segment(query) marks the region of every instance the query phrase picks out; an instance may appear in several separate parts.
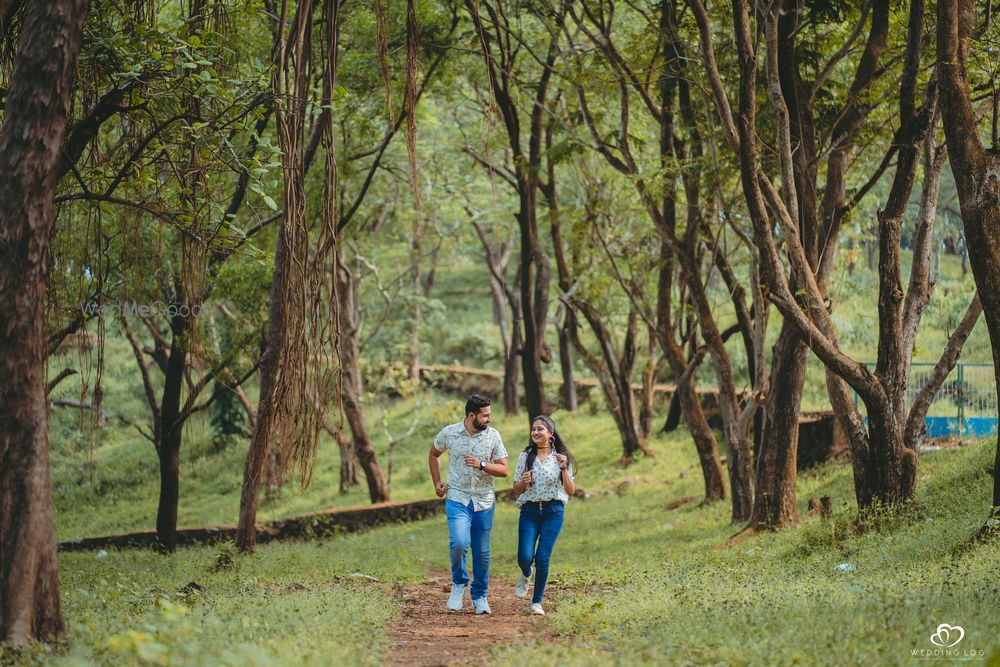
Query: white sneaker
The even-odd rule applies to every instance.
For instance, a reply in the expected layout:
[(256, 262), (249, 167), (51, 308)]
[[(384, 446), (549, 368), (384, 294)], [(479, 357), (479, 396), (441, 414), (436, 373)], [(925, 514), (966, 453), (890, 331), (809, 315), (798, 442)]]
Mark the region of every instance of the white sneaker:
[(530, 573), (526, 576), (522, 574), (517, 581), (515, 588), (515, 593), (517, 597), (522, 598), (526, 596), (530, 585)]
[(531, 613), (535, 615), (545, 615), (545, 612), (541, 604), (542, 603), (533, 603), (531, 607)]
[(450, 611), (460, 611), (463, 606), (464, 596), (467, 585), (453, 583), (451, 593), (448, 600), (447, 607)]
[(488, 602), (485, 596), (481, 598), (472, 600), (473, 607), (476, 614), (491, 614), (491, 610)]

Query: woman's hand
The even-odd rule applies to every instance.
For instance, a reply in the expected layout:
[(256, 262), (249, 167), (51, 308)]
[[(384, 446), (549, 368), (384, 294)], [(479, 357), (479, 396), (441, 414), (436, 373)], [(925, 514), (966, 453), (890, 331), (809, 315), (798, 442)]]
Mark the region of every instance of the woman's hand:
[(530, 470), (526, 470), (522, 475), (521, 479), (516, 481), (513, 486), (514, 492), (519, 495), (523, 493), (526, 490), (527, 486), (531, 484), (532, 478)]
[(562, 474), (567, 471), (569, 468), (568, 456), (556, 453), (556, 457), (561, 471), (560, 474), (560, 478), (566, 493), (571, 496), (575, 494), (576, 486), (570, 474)]

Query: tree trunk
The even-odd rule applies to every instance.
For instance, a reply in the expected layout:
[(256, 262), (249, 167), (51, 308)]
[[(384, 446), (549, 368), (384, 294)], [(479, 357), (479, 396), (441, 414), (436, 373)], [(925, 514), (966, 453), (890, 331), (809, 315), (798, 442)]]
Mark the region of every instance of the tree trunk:
[[(714, 366), (719, 392), (719, 402), (723, 425), (723, 440), (725, 444), (730, 485), (732, 510), (731, 517), (734, 523), (747, 521), (751, 518), (754, 494), (754, 473), (751, 462), (750, 443), (750, 423), (743, 428), (743, 419), (731, 361), (725, 348), (725, 343), (715, 321), (708, 295), (702, 282), (694, 248), (687, 244), (686, 252), (678, 256), (691, 296), (693, 306), (698, 317), (699, 325)], [(700, 225), (697, 215), (691, 215), (688, 222), (689, 230)]]
[[(334, 438), (337, 443), (340, 455), (339, 494), (346, 494), (351, 487), (359, 484), (359, 472), (360, 464), (354, 451), (351, 440), (347, 437), (340, 425), (335, 426), (330, 424), (324, 414), (319, 421), (321, 428)], [(321, 410), (321, 405), (316, 407)]]
[(268, 458), (270, 431), (274, 416), (274, 406), (268, 398), (271, 394), (281, 348), (284, 342), (284, 310), (282, 304), (285, 245), (285, 227), (282, 223), (277, 235), (274, 271), (272, 275), (267, 343), (261, 360), (259, 398), (256, 421), (244, 466), (244, 477), (241, 491), (240, 508), (236, 539), (237, 547), (243, 551), (253, 551), (256, 540), (256, 518), (262, 472)]
[(722, 464), (718, 452), (715, 436), (705, 417), (692, 382), (685, 380), (678, 384), (676, 394), (684, 417), (696, 448), (703, 473), (706, 503), (725, 499), (726, 493)]
[[(966, 51), (970, 44), (976, 6), (968, 0), (938, 0), (937, 23), (938, 67), (940, 71), (941, 108), (947, 144), (960, 202), (969, 262), (979, 293), (992, 347), (997, 392), (1000, 396), (1000, 292), (995, 288), (1000, 282), (1000, 238), (995, 231), (1000, 228), (1000, 183), (997, 178), (1000, 166), (997, 156), (983, 147), (975, 130), (977, 124), (969, 93), (969, 84), (964, 70)], [(996, 517), (1000, 510), (1000, 436), (998, 435), (994, 472), (993, 510), (990, 517)]]
[[(548, 181), (543, 189), (547, 202), (551, 236), (557, 270), (557, 278), (560, 291), (564, 294), (570, 290), (569, 268), (566, 262), (561, 230), (555, 163), (552, 158), (553, 138), (553, 125), (548, 125), (545, 131), (546, 161)], [(561, 304), (559, 310), (563, 315), (561, 324), (557, 325), (558, 345), (562, 383), (560, 393), (562, 408), (571, 411), (576, 411), (578, 407), (578, 400), (574, 376), (572, 343), (570, 331), (575, 325), (571, 318), (576, 317), (568, 304)]]
[(861, 476), (855, 475), (855, 490), (859, 507), (863, 509), (879, 509), (896, 505), (912, 498), (916, 479), (916, 453), (903, 445), (903, 426), (896, 418), (887, 400), (886, 405), (866, 404), (869, 410), (868, 454)]
[(655, 354), (655, 331), (650, 330), (649, 335), (649, 347), (648, 351), (649, 357), (642, 373), (642, 386), (639, 403), (639, 428), (641, 441), (645, 443), (649, 442), (653, 434), (654, 391), (657, 369), (657, 364), (654, 360)]
[(754, 487), (748, 442), (746, 438), (740, 439), (736, 434), (725, 436), (727, 458), (726, 465), (729, 472), (729, 479), (732, 492), (731, 501), (731, 522), (736, 523), (746, 522), (751, 518), (754, 500)]
[(181, 395), (187, 361), (187, 349), (191, 328), (190, 318), (175, 316), (171, 320), (171, 346), (164, 370), (164, 382), (161, 398), (161, 416), (157, 438), (157, 449), (160, 468), (160, 486), (156, 524), (157, 536), (161, 548), (169, 554), (176, 550), (176, 535), (179, 493), (179, 461), (184, 421), (181, 417)]
[[(1000, 434), (998, 434), (998, 438), (995, 457), (993, 473), (994, 486), (991, 518), (1000, 519)], [(993, 346), (994, 351), (993, 356), (995, 372), (995, 383), (998, 389), (998, 394), (1000, 394), (1000, 355), (997, 351), (1000, 346), (995, 342)]]
[(179, 492), (179, 473), (181, 434), (181, 429), (177, 428), (165, 433), (165, 437), (161, 439), (158, 455), (160, 474), (160, 483), (159, 498), (156, 522), (157, 540), (161, 549), (168, 553), (173, 553), (176, 548), (176, 538)]
[(369, 432), (361, 400), (364, 391), (360, 363), (360, 351), (357, 335), (358, 329), (354, 281), (344, 261), (344, 251), (342, 246), (337, 253), (336, 265), (337, 295), (336, 314), (341, 340), (340, 354), (342, 403), (345, 417), (352, 432), (352, 447), (367, 481), (371, 503), (389, 501), (389, 490), (386, 479), (379, 465)]
[(5, 305), (0, 311), (0, 462), (0, 643), (21, 649), (35, 639), (53, 639), (64, 632), (59, 589), (48, 449), (48, 419), (46, 401), (44, 307), (46, 300), (47, 256), (54, 217), (53, 200), (66, 123), (67, 104), (87, 6), (86, 0), (55, 0), (26, 3), (21, 22), (21, 34), (0, 130), (0, 297)]
[[(703, 474), (706, 504), (727, 497), (723, 470), (714, 432), (708, 423), (696, 391), (696, 368), (690, 368), (689, 363), (700, 363), (700, 359), (687, 359), (681, 345), (676, 340), (672, 326), (673, 256), (669, 243), (661, 238), (660, 255), (661, 263), (658, 282), (656, 336), (661, 348), (677, 379), (677, 384), (671, 403), (667, 425), (682, 414), (694, 442)], [(672, 196), (664, 207), (666, 220), (672, 221), (674, 216), (674, 205)]]
[(280, 451), (276, 449), (271, 449), (268, 454), (268, 460), (264, 470), (266, 492), (268, 497), (277, 496), (285, 484), (284, 471), (285, 465)]
[(579, 406), (578, 396), (574, 377), (572, 348), (568, 329), (569, 325), (565, 320), (573, 316), (571, 310), (567, 308), (564, 317), (564, 322), (558, 329), (558, 339), (560, 362), (562, 377), (561, 397), (563, 408), (570, 411), (576, 411)]
[[(537, 185), (524, 183), (521, 187), (528, 191), (522, 193), (521, 210), (517, 216), (521, 229), (521, 244), (519, 273), (521, 278), (520, 289), (521, 321), (523, 329), (523, 338), (520, 355), (523, 375), (526, 406), (531, 419), (535, 416), (547, 413), (542, 370), (542, 363), (548, 296), (549, 270), (547, 255), (541, 249), (538, 237), (535, 207), (536, 203)], [(535, 180), (530, 177), (526, 180)]]
[(623, 448), (623, 453), (620, 463), (625, 466), (632, 462), (639, 452), (649, 454), (640, 426), (634, 392), (631, 387), (635, 356), (635, 335), (637, 312), (632, 309), (621, 355), (616, 352), (611, 332), (606, 327), (600, 314), (594, 306), (585, 301), (574, 299), (572, 303), (573, 308), (580, 311), (589, 324), (601, 350), (600, 356), (594, 355), (583, 344), (575, 328), (570, 330), (574, 344), (588, 366), (597, 376), (609, 410), (619, 431)]
[(339, 492), (343, 494), (347, 493), (350, 487), (357, 486), (360, 482), (359, 472), (360, 464), (350, 441), (340, 429), (337, 439), (340, 455), (340, 473)]
[(682, 414), (682, 406), (679, 395), (679, 389), (675, 389), (671, 397), (668, 408), (668, 415), (661, 429), (661, 433), (670, 433), (674, 431), (679, 427)]
[(371, 503), (384, 502), (389, 500), (389, 489), (385, 478), (379, 465), (369, 432), (361, 401), (362, 390), (360, 374), (359, 357), (356, 348), (356, 342), (342, 339), (341, 361), (343, 365), (342, 398), (344, 413), (353, 435), (352, 446), (366, 478)]
[[(516, 275), (513, 288), (509, 286), (506, 277), (507, 268), (512, 243), (504, 243), (494, 247), (488, 234), (480, 222), (473, 220), (472, 224), (484, 249), (488, 266), (494, 314), (494, 322), (499, 326), (504, 354), (504, 380), (503, 391), (505, 412), (508, 416), (518, 414), (520, 407), (518, 391), (520, 361), (518, 357), (521, 347), (519, 291), (520, 274)], [(507, 304), (511, 307), (511, 319), (507, 319)]]
[(755, 502), (751, 519), (751, 528), (758, 530), (779, 530), (800, 522), (796, 491), (797, 469), (798, 427), (802, 393), (805, 381), (807, 350), (791, 323), (785, 321), (773, 349), (772, 358), (771, 394), (765, 404), (762, 433), (756, 463), (756, 481)]
[(504, 362), (504, 382), (503, 387), (505, 411), (507, 415), (517, 415), (520, 410), (519, 384), (521, 363), (519, 358), (521, 347), (521, 333), (519, 323), (519, 318), (515, 318), (511, 328), (511, 347)]

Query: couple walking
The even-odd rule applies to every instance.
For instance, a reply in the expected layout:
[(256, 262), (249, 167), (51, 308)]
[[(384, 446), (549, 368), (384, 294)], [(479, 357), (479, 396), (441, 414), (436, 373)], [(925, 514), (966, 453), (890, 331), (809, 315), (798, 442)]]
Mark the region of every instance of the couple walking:
[[(452, 582), (451, 594), (447, 604), (449, 611), (461, 611), (469, 581), (466, 566), (466, 554), (471, 546), (473, 563), (473, 578), (470, 591), (473, 609), (478, 614), (490, 614), (490, 607), (487, 599), (490, 563), (490, 540), (495, 502), (494, 477), (508, 477), (508, 455), (498, 431), (490, 426), (491, 418), (490, 398), (474, 393), (466, 401), (464, 421), (444, 427), (435, 438), (429, 456), (429, 465), (436, 495), (446, 498), (446, 514), (449, 528)], [(544, 615), (542, 604), (552, 550), (563, 523), (565, 504), (575, 490), (571, 465), (574, 461), (550, 417), (541, 414), (532, 421), (529, 444), (519, 456), (515, 467), (513, 487), (520, 512), (517, 557), (521, 573), (515, 588), (517, 597), (525, 597), (531, 584), (532, 568), (534, 564), (534, 587), (530, 612)], [(439, 459), (445, 451), (450, 452), (446, 483), (441, 480)]]

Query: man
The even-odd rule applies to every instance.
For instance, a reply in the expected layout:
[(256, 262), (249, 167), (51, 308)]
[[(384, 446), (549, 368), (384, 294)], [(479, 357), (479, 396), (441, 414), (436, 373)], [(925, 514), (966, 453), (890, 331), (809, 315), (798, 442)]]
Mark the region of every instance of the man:
[[(466, 569), (466, 553), (471, 545), (473, 559), (472, 604), (476, 614), (491, 614), (487, 599), (490, 556), (490, 540), (495, 500), (493, 477), (507, 477), (507, 453), (497, 430), (489, 426), (491, 419), (490, 398), (474, 393), (466, 401), (464, 421), (444, 427), (434, 439), (428, 459), (433, 484), (437, 497), (446, 497), (446, 514), (449, 527), (452, 587), (447, 606), (450, 611), (461, 611), (469, 579)], [(449, 464), (446, 484), (441, 481), (439, 459), (445, 451), (449, 451)]]

